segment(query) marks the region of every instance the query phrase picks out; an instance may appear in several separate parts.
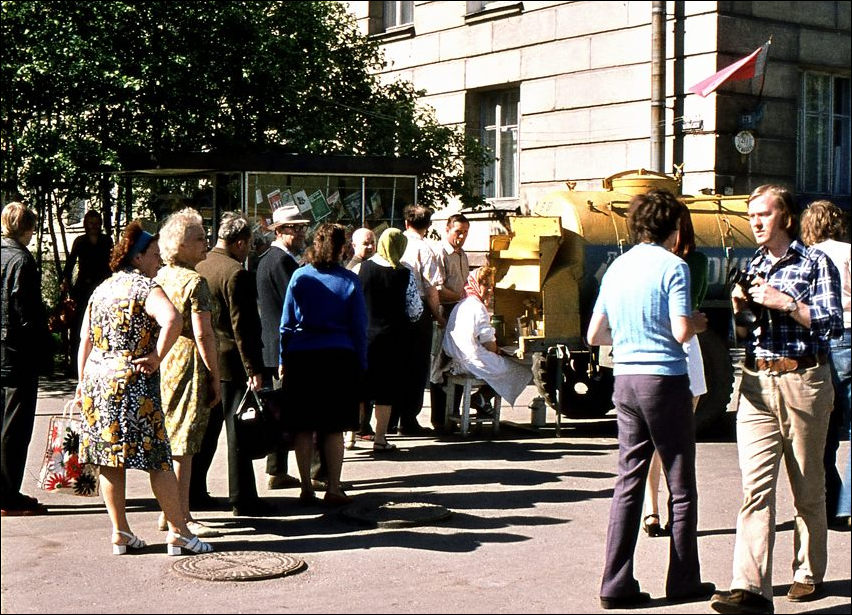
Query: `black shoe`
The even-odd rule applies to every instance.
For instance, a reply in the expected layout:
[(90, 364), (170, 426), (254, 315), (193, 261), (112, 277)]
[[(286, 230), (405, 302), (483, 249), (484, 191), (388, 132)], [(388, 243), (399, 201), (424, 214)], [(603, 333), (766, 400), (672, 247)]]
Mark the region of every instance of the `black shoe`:
[(714, 594), (709, 604), (716, 612), (724, 614), (754, 614), (758, 615), (765, 614), (774, 615), (774, 606), (772, 601), (758, 594), (744, 590), (739, 589), (735, 589), (728, 592), (718, 592)]
[(47, 514), (48, 509), (36, 499), (19, 493), (17, 496), (8, 498), (3, 502), (1, 515), (4, 517), (9, 516), (37, 516)]
[(693, 589), (686, 592), (666, 596), (667, 601), (672, 604), (677, 604), (698, 601), (704, 601), (710, 599), (716, 590), (716, 586), (711, 582), (703, 582)]
[(321, 501), (316, 495), (314, 491), (308, 491), (302, 490), (300, 494), (298, 500), (301, 506), (314, 506), (319, 505)]
[(490, 404), (488, 399), (480, 392), (476, 392), (471, 395), (470, 402), (470, 408), (478, 410), (485, 407)]
[(432, 430), (417, 423), (415, 423), (409, 426), (402, 426), (400, 429), (400, 434), (406, 436), (423, 436), (430, 435), (434, 432)]
[(208, 493), (205, 492), (203, 495), (190, 496), (189, 505), (190, 503), (190, 509), (194, 511), (204, 511), (219, 510), (223, 507), (219, 502)]
[(828, 529), (836, 531), (849, 531), (851, 526), (850, 525), (850, 518), (848, 515), (844, 516), (832, 516), (830, 515), (827, 517), (828, 521)]
[(243, 516), (258, 517), (271, 516), (277, 513), (277, 509), (272, 505), (262, 500), (258, 499), (250, 502), (234, 504), (232, 510), (234, 516)]
[(396, 427), (388, 427), (386, 431), (386, 434), (390, 435), (394, 435), (398, 434), (398, 428)]
[(603, 609), (625, 609), (640, 606), (648, 603), (652, 600), (650, 594), (646, 592), (637, 592), (637, 593), (621, 597), (600, 597), (600, 604)]

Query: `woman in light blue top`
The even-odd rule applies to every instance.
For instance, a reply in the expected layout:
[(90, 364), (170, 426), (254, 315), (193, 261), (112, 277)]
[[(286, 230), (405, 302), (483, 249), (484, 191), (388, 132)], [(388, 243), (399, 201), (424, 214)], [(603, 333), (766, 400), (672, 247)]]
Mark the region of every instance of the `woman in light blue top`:
[(641, 592), (632, 567), (641, 515), (646, 478), (654, 449), (659, 452), (672, 494), (672, 506), (670, 559), (666, 581), (666, 595), (669, 600), (680, 601), (710, 598), (716, 586), (701, 582), (697, 543), (697, 499), (694, 424), (684, 342), (706, 328), (706, 316), (692, 312), (689, 298), (690, 282), (688, 264), (670, 251), (676, 240), (683, 207), (669, 192), (655, 191), (632, 197), (628, 213), (629, 232), (636, 245), (614, 261), (604, 276), (588, 330), (588, 338), (591, 345), (611, 344), (613, 348), (615, 383), (613, 399), (617, 412), (619, 451), (618, 474), (611, 506), (600, 600), (603, 608), (631, 608), (651, 601), (649, 593)]

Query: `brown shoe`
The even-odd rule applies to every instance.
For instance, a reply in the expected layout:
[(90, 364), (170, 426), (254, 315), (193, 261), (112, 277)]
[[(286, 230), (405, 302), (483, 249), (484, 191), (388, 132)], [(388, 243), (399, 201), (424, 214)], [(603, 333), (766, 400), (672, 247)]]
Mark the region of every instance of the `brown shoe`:
[(804, 602), (814, 600), (822, 597), (822, 583), (810, 584), (797, 582), (793, 582), (787, 594), (787, 599), (792, 602)]
[(744, 590), (738, 589), (734, 589), (729, 592), (718, 592), (714, 594), (711, 600), (710, 605), (712, 609), (719, 613), (726, 614), (754, 614), (758, 615), (765, 614), (774, 615), (774, 606), (772, 601), (758, 594)]

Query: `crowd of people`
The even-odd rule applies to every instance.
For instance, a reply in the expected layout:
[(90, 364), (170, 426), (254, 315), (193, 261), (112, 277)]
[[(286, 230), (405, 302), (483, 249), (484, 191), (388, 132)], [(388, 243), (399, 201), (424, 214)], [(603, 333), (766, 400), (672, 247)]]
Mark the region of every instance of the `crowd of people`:
[[(289, 435), (266, 458), (270, 489), (300, 487), (300, 503), (318, 504), (317, 490), (325, 490), (324, 504), (336, 506), (352, 502), (341, 479), (345, 433), (371, 442), (374, 456), (401, 454), (388, 436), (433, 433), (419, 423), (426, 385), (430, 386), (433, 430), (444, 430), (446, 370), (464, 371), (484, 380), (478, 411), (486, 412), (495, 394), (512, 403), (531, 379), (529, 369), (501, 356), (488, 312), (495, 284), (493, 267), (471, 268), (463, 247), (471, 225), (461, 213), (450, 216), (440, 245), (425, 240), (432, 211), (417, 204), (404, 209), (405, 231), (358, 229), (348, 238), (341, 224), (321, 223), (306, 246), (307, 219), (279, 208), (269, 227), (276, 237), (253, 271), (244, 267), (252, 245), (252, 225), (239, 211), (222, 215), (215, 247), (208, 251), (203, 217), (191, 207), (171, 214), (153, 235), (136, 220), (127, 225), (114, 246), (100, 231), (100, 216), (86, 214), (86, 234), (71, 249), (81, 271), (72, 285), (73, 260), (65, 270), (63, 285), (80, 305), (77, 402), (83, 418), (79, 460), (99, 466), (102, 493), (112, 526), (112, 551), (118, 555), (146, 546), (130, 529), (125, 510), (125, 470), (144, 469), (163, 512), (159, 521), (170, 554), (210, 552), (217, 531), (196, 520), (192, 512), (217, 506), (207, 489), (207, 476), (223, 425), (227, 431), (228, 501), (236, 516), (265, 516), (276, 511), (258, 496), (251, 456), (241, 447), (236, 423), (238, 407), (248, 391), (265, 392), (279, 401), (281, 430)], [(618, 474), (611, 505), (600, 599), (603, 608), (632, 608), (650, 601), (634, 576), (633, 558), (640, 527), (651, 537), (669, 536), (671, 547), (665, 594), (671, 603), (705, 599), (720, 613), (771, 613), (776, 482), (782, 462), (786, 466), (795, 505), (793, 580), (787, 599), (801, 602), (819, 597), (826, 568), (828, 525), (849, 524), (849, 463), (842, 478), (835, 469), (841, 426), (850, 422), (850, 250), (840, 209), (828, 201), (816, 201), (798, 219), (793, 195), (781, 186), (758, 187), (748, 198), (748, 218), (758, 248), (743, 274), (750, 283), (731, 288), (733, 314), (761, 307), (751, 322), (737, 318), (736, 334), (747, 345), (736, 426), (744, 500), (737, 518), (731, 587), (723, 593), (701, 577), (697, 535), (699, 489), (695, 473), (695, 407), (706, 388), (698, 336), (708, 325), (699, 309), (707, 289), (707, 257), (697, 250), (689, 209), (667, 191), (654, 191), (633, 197), (626, 217), (634, 246), (613, 262), (603, 277), (587, 332), (588, 344), (612, 346), (619, 451)], [(35, 213), (18, 202), (2, 210), (3, 352), (2, 514), (44, 514), (45, 506), (20, 492), (38, 388), (34, 339), (45, 330), (37, 267), (27, 247), (36, 225)], [(661, 468), (668, 488), (667, 524), (663, 527), (658, 499)], [(287, 457), (294, 450), (299, 477), (288, 474)], [(335, 373), (335, 387), (326, 386), (330, 369)], [(108, 277), (99, 261), (108, 255)]]
[[(125, 470), (146, 470), (162, 510), (157, 526), (168, 533), (169, 552), (208, 552), (212, 547), (199, 539), (219, 536), (218, 531), (196, 520), (192, 512), (219, 506), (207, 489), (207, 476), (223, 426), (226, 430), (229, 504), (237, 517), (273, 514), (274, 508), (258, 496), (251, 456), (241, 443), (236, 423), (238, 407), (249, 391), (268, 394), (283, 409), (280, 430), (288, 434), (266, 458), (270, 489), (301, 487), (300, 502), (317, 503), (316, 490), (325, 490), (324, 503), (338, 505), (350, 502), (341, 482), (344, 431), (371, 439), (374, 455), (397, 453), (388, 434), (430, 434), (417, 420), (429, 374), (433, 321), (443, 328), (450, 313), (448, 300), (461, 300), (467, 268), (462, 248), (470, 223), (458, 214), (447, 225), (452, 249), (434, 251), (424, 238), (431, 222), (431, 210), (413, 205), (405, 210), (406, 232), (390, 227), (377, 238), (371, 229), (357, 229), (350, 240), (340, 224), (320, 224), (309, 247), (304, 242), (310, 221), (284, 209), (275, 210), (269, 229), (276, 238), (254, 261), (255, 271), (245, 267), (253, 241), (252, 225), (240, 212), (225, 212), (218, 227), (216, 245), (209, 251), (203, 219), (196, 209), (186, 208), (167, 216), (156, 235), (146, 231), (138, 220), (127, 225), (115, 246), (102, 231), (102, 219), (96, 211), (84, 216), (85, 233), (75, 241), (62, 277), (61, 292), (70, 292), (77, 305), (78, 383), (74, 398), (84, 420), (79, 459), (99, 467), (103, 497), (113, 526), (112, 543), (115, 554), (145, 546), (131, 530), (125, 512)], [(3, 212), (4, 337), (3, 342), (3, 514), (42, 514), (47, 509), (37, 500), (20, 493), (26, 452), (32, 433), (37, 391), (34, 345), (25, 342), (45, 333), (39, 278), (34, 259), (26, 248), (36, 227), (36, 215), (21, 203), (12, 203)], [(338, 386), (329, 391), (323, 366), (334, 366)], [(293, 449), (300, 477), (289, 476), (287, 460)]]

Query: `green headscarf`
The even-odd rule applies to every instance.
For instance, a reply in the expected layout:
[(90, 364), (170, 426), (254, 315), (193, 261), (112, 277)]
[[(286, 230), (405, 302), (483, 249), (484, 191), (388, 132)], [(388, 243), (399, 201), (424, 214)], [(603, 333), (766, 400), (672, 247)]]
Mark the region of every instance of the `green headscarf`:
[(405, 251), (407, 244), (407, 238), (398, 228), (387, 228), (381, 235), (378, 241), (377, 253), (391, 264), (395, 269), (401, 266), (401, 259)]

